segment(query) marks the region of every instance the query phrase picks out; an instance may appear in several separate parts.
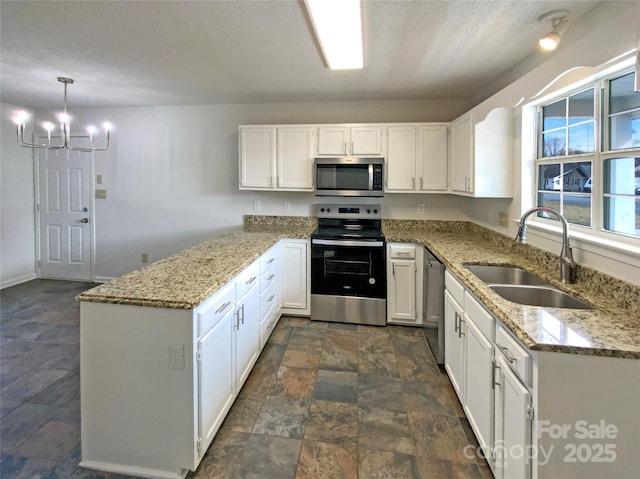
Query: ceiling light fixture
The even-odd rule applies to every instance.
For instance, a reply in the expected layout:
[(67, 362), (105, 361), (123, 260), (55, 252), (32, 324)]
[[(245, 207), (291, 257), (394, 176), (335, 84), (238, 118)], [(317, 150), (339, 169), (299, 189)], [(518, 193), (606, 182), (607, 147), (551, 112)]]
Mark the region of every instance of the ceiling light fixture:
[(542, 49), (546, 51), (551, 51), (556, 49), (561, 40), (561, 36), (566, 30), (568, 26), (568, 10), (562, 9), (564, 10), (556, 10), (545, 13), (538, 18), (539, 22), (550, 21), (552, 27), (551, 31), (539, 39), (539, 44)]
[(330, 69), (334, 70), (351, 69), (363, 69), (363, 48), (361, 4), (360, 0), (305, 0), (305, 4), (326, 61)]
[(17, 125), (17, 141), (19, 146), (31, 148), (46, 148), (52, 150), (66, 149), (70, 150), (86, 152), (99, 151), (106, 151), (109, 146), (111, 124), (107, 123), (102, 124), (106, 134), (106, 143), (104, 147), (94, 147), (94, 139), (97, 129), (93, 126), (86, 127), (89, 134), (89, 147), (82, 147), (72, 146), (70, 140), (71, 139), (70, 126), (71, 117), (67, 112), (67, 85), (75, 83), (73, 79), (64, 77), (58, 77), (57, 80), (64, 84), (64, 111), (57, 116), (60, 123), (61, 143), (57, 144), (51, 142), (52, 134), (55, 129), (55, 125), (48, 121), (42, 124), (43, 129), (47, 132), (47, 143), (34, 143), (28, 142), (25, 138), (26, 121), (29, 115), (23, 111), (18, 112), (14, 117), (14, 120)]

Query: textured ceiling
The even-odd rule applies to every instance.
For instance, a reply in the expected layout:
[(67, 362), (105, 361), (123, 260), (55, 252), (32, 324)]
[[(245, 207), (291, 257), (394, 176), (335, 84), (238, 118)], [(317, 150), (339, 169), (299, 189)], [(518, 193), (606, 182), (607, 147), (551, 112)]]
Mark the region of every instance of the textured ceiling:
[(177, 1), (0, 1), (1, 101), (33, 108), (55, 108), (61, 105), (62, 87), (55, 78), (68, 75), (77, 81), (69, 90), (69, 104), (77, 106), (121, 106), (426, 98), (471, 98), (536, 50), (537, 38), (548, 30), (548, 25), (537, 22), (538, 17), (549, 10), (569, 8), (571, 23), (595, 6), (598, 1), (402, 1), (363, 0), (365, 69), (357, 71), (330, 71), (325, 66), (303, 3), (295, 0)]

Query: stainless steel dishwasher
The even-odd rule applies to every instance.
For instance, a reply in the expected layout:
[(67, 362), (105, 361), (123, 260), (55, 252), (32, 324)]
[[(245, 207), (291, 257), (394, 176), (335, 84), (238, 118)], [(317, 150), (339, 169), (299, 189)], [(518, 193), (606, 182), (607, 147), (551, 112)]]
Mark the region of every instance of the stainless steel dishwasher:
[(429, 249), (425, 248), (424, 289), (423, 325), (425, 328), (425, 335), (438, 364), (444, 364), (444, 291), (445, 287), (444, 278), (445, 267)]

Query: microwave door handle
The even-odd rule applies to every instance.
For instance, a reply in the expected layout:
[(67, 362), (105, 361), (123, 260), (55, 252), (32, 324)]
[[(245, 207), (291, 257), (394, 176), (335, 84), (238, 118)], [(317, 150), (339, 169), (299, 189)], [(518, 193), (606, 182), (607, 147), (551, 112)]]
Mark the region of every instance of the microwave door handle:
[(369, 182), (368, 188), (370, 192), (371, 191), (373, 190), (373, 176), (374, 178), (373, 172), (374, 170), (373, 165), (371, 162), (368, 166)]

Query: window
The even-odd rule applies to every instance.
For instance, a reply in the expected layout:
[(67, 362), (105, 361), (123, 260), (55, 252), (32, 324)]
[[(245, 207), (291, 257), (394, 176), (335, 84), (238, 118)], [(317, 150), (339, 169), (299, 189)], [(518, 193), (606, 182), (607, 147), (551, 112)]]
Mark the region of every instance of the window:
[[(575, 91), (539, 106), (538, 139), (538, 153), (536, 163), (536, 206), (554, 208), (561, 212), (569, 223), (582, 227), (597, 234), (614, 234), (640, 238), (640, 93), (634, 91), (634, 71), (596, 81), (587, 88)], [(538, 217), (555, 219), (539, 212)]]

